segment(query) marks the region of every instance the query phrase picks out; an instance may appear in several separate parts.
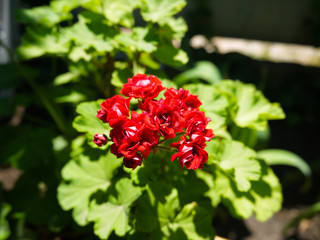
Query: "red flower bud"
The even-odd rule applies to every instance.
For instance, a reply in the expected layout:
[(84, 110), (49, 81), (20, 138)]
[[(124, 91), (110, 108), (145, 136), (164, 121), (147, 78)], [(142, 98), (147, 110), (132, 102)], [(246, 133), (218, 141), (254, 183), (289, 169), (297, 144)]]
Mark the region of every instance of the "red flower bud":
[(105, 145), (108, 141), (108, 139), (106, 135), (102, 134), (95, 134), (93, 140), (93, 141), (96, 145), (100, 147), (101, 146)]

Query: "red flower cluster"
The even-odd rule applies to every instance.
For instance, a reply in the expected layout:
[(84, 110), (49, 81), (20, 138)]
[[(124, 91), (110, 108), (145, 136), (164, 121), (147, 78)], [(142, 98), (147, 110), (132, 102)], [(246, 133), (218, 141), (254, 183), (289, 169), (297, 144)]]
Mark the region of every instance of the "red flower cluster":
[[(171, 139), (175, 137), (178, 132), (182, 134), (180, 141), (171, 144), (170, 146), (179, 150), (171, 158), (172, 161), (178, 158), (181, 166), (190, 169), (202, 168), (208, 157), (208, 153), (204, 150), (207, 141), (210, 141), (214, 136), (212, 129), (205, 129), (210, 120), (197, 108), (202, 104), (197, 96), (190, 94), (188, 90), (168, 88), (164, 94), (165, 98), (158, 100), (155, 99), (164, 88), (160, 80), (152, 75), (138, 74), (128, 79), (128, 81), (119, 92), (128, 98), (117, 95), (101, 103), (101, 109), (97, 113), (98, 118), (112, 127), (110, 134), (110, 138), (113, 143), (110, 151), (118, 157), (124, 157), (123, 162), (126, 167), (134, 169), (141, 165), (142, 161), (150, 154), (152, 148), (158, 144), (160, 138), (167, 139)], [(133, 111), (129, 112), (129, 105), (132, 97), (139, 100), (139, 108), (143, 111), (140, 113)], [(106, 136), (101, 134), (96, 134), (93, 140), (99, 147), (107, 142)]]

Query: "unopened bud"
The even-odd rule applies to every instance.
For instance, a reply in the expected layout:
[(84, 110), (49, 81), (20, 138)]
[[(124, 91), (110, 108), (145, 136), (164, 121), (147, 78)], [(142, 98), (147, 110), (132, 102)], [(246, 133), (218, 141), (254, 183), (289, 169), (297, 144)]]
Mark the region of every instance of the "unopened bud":
[(105, 145), (108, 141), (107, 135), (98, 133), (94, 135), (93, 141), (96, 145), (100, 147), (101, 146)]

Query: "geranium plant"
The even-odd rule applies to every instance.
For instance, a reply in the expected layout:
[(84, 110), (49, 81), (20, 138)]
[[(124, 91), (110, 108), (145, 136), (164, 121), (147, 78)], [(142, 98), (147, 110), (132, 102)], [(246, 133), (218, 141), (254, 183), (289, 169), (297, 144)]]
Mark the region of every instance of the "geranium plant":
[[(46, 235), (52, 234), (66, 240), (70, 235), (91, 236), (92, 232), (101, 239), (213, 239), (215, 232), (212, 223), (221, 205), (225, 206), (234, 217), (245, 219), (255, 214), (256, 218), (265, 221), (280, 209), (282, 200), (281, 187), (277, 178), (267, 163), (268, 157), (254, 150), (261, 141), (261, 133), (268, 130), (268, 121), (286, 117), (278, 103), (271, 103), (253, 85), (231, 80), (222, 80), (220, 73), (212, 63), (200, 62), (196, 67), (177, 76), (171, 81), (166, 73), (168, 69), (184, 66), (188, 60), (187, 54), (178, 47), (188, 27), (183, 19), (176, 16), (187, 3), (183, 0), (51, 0), (50, 5), (21, 10), (17, 14), (18, 20), (28, 26), (16, 53), (19, 61), (34, 60), (36, 65), (45, 61), (41, 69), (23, 66), (13, 57), (14, 65), (19, 72), (20, 89), (29, 89), (36, 97), (28, 92), (18, 96), (17, 103), (36, 111), (26, 111), (26, 118), (21, 126), (13, 126), (4, 130), (1, 144), (7, 148), (1, 153), (5, 163), (24, 171), (16, 187), (3, 198), (10, 204), (2, 204), (4, 222), (10, 221), (17, 222), (19, 231), (17, 237)], [(207, 84), (199, 83), (198, 78), (204, 80)], [(196, 82), (190, 84), (190, 78)]]

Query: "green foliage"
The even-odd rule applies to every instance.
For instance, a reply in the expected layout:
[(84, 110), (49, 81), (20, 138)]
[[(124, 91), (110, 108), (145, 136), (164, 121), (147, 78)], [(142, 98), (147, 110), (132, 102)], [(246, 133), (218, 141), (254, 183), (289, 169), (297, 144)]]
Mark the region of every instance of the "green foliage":
[(79, 162), (75, 161), (70, 161), (62, 170), (62, 176), (67, 182), (60, 184), (58, 191), (58, 198), (60, 203), (64, 210), (68, 210), (73, 209), (73, 216), (76, 222), (80, 225), (85, 225), (87, 222), (88, 209), (91, 195), (99, 190), (106, 191), (111, 184), (111, 180), (115, 170), (119, 167), (119, 163), (110, 152), (108, 155), (100, 157), (97, 161), (93, 162), (87, 157), (80, 155)]

